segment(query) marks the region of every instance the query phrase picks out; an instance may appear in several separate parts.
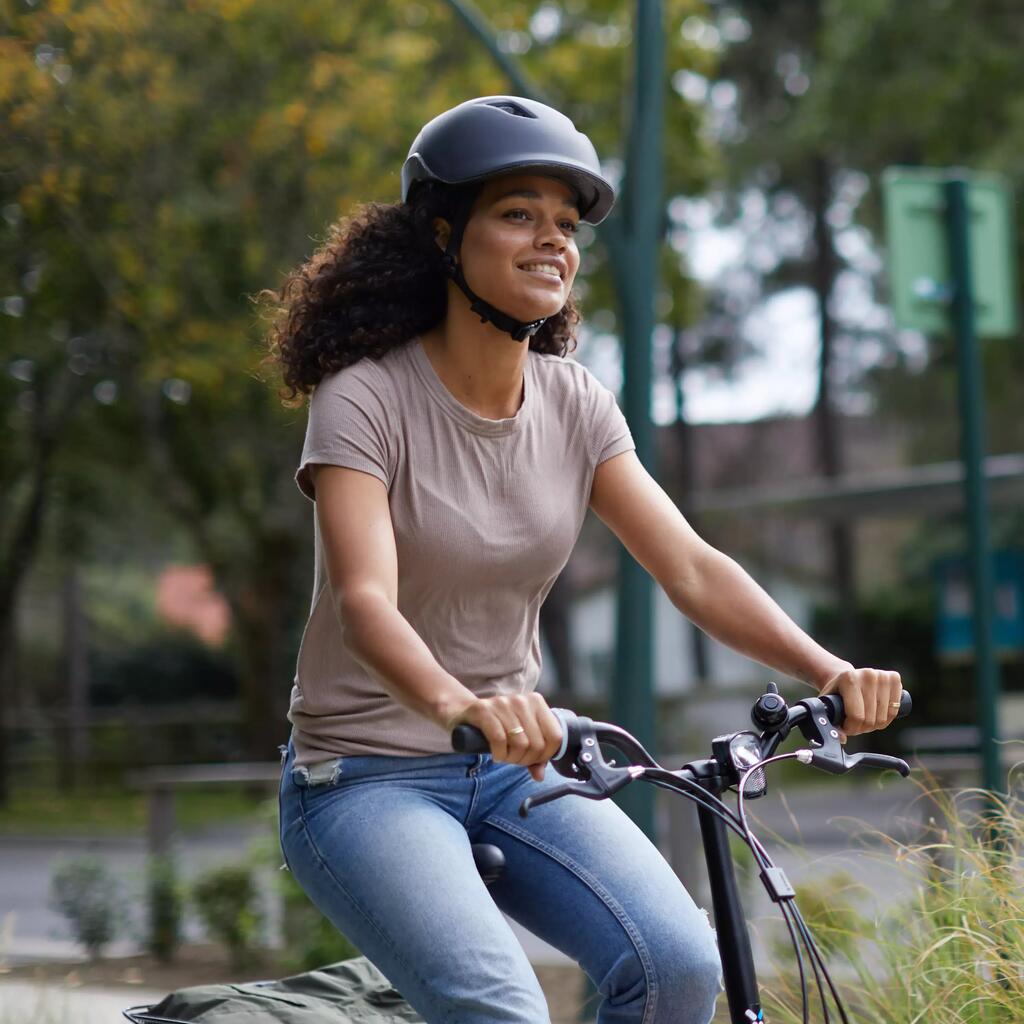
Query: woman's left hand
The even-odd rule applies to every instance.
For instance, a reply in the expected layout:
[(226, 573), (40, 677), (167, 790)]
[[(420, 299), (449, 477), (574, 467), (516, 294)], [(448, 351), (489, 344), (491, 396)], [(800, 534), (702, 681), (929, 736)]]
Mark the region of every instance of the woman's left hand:
[(867, 733), (887, 727), (897, 716), (902, 689), (901, 677), (898, 672), (867, 668), (857, 669), (850, 668), (835, 675), (820, 690), (819, 696), (837, 692), (844, 700), (845, 717), (842, 728), (838, 729), (841, 743), (845, 743), (848, 736)]

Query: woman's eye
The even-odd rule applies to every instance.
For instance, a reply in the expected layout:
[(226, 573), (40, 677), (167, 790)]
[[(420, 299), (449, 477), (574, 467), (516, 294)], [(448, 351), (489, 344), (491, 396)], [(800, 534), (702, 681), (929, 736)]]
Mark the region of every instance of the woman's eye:
[[(520, 214), (525, 218), (529, 219), (530, 215), (528, 211), (520, 208), (514, 208), (505, 212), (504, 217), (515, 217)], [(563, 220), (560, 225), (571, 233), (576, 233), (579, 229), (579, 225), (575, 222), (571, 220)]]

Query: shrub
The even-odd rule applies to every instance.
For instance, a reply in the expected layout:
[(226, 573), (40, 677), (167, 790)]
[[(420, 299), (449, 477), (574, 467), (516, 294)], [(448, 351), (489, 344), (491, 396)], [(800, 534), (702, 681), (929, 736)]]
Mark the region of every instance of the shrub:
[(318, 911), (289, 871), (284, 869), (277, 874), (283, 902), (283, 927), (285, 950), (282, 959), (285, 969), (297, 973), (360, 956), (360, 952), (333, 924)]
[(96, 857), (82, 857), (59, 864), (51, 879), (50, 906), (68, 920), (75, 940), (85, 948), (90, 958), (95, 959), (100, 956), (104, 947), (114, 938), (123, 919), (123, 906), (120, 887), (103, 862)]
[(243, 967), (251, 960), (254, 946), (261, 924), (258, 892), (252, 868), (246, 865), (226, 865), (208, 871), (195, 880), (192, 890), (192, 901), (210, 936), (229, 950), (234, 970)]
[(182, 889), (177, 876), (177, 868), (172, 856), (155, 857), (150, 860), (147, 884), (148, 920), (147, 945), (150, 952), (161, 962), (170, 963), (181, 941), (181, 925), (183, 906)]
[[(933, 788), (928, 794), (941, 811), (927, 841), (904, 845), (886, 837), (886, 861), (899, 863), (911, 874), (916, 892), (911, 900), (885, 906), (871, 922), (848, 909), (832, 916), (832, 927), (819, 937), (819, 945), (833, 965), (845, 961), (836, 979), (853, 1023), (862, 1024), (905, 1024), (914, 1020), (931, 1024), (979, 1024), (1020, 1020), (1024, 999), (1024, 892), (1024, 815), (1018, 799), (995, 799), (991, 810), (984, 809), (981, 791), (967, 790), (954, 794)], [(799, 991), (788, 967), (765, 989), (766, 1003), (774, 1011), (765, 1016), (784, 1024), (801, 1021)], [(852, 973), (861, 981), (857, 991), (843, 979)]]

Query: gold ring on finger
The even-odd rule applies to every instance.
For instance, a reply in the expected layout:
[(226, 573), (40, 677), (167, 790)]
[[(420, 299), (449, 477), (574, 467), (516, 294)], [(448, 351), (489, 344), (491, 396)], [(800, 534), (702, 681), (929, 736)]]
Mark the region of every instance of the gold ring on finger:
[(517, 726), (507, 731), (507, 735), (514, 735), (525, 732), (525, 728), (521, 726)]
[(895, 708), (899, 708), (900, 706), (900, 702), (891, 702), (889, 706)]

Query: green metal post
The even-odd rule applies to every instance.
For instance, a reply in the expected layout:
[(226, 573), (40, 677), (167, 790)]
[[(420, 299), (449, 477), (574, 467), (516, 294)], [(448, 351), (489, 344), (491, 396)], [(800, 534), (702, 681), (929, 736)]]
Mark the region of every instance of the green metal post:
[(952, 178), (946, 185), (947, 212), (953, 292), (953, 321), (957, 352), (959, 393), (962, 431), (962, 457), (965, 468), (965, 492), (973, 591), (973, 621), (978, 724), (979, 728), (983, 787), (993, 794), (1001, 791), (998, 749), (997, 706), (999, 690), (998, 666), (995, 657), (993, 623), (993, 570), (988, 534), (988, 501), (983, 465), (985, 449), (983, 392), (976, 334), (970, 259), (970, 230), (966, 179)]
[[(654, 473), (653, 434), (650, 415), (651, 349), (659, 245), (662, 236), (664, 212), (661, 181), (664, 59), (661, 0), (637, 0), (632, 116), (625, 154), (626, 168), (618, 209), (597, 229), (608, 251), (622, 314), (623, 367), (624, 373), (623, 408), (636, 443), (638, 458)], [(613, 720), (635, 734), (650, 749), (656, 748), (652, 676), (653, 626), (653, 588), (649, 575), (624, 551), (620, 557), (615, 664), (610, 714)], [(446, 0), (450, 7), (484, 46), (521, 95), (552, 103), (525, 75), (514, 58), (500, 50), (492, 27), (469, 0)], [(653, 787), (637, 785), (626, 788), (615, 798), (649, 836), (655, 838)]]
[[(633, 108), (628, 149), (629, 161), (622, 197), (622, 225), (627, 255), (618, 275), (625, 324), (622, 331), (624, 380), (623, 405), (637, 448), (637, 456), (653, 474), (655, 470), (650, 404), (651, 378), (651, 336), (653, 328), (659, 244), (662, 234), (664, 213), (661, 176), (664, 49), (661, 0), (637, 0)], [(647, 572), (623, 549), (619, 563), (616, 658), (611, 708), (612, 720), (636, 735), (650, 750), (656, 748), (653, 682), (653, 586)], [(653, 789), (649, 786), (635, 785), (621, 791), (619, 803), (650, 838), (655, 838)]]

